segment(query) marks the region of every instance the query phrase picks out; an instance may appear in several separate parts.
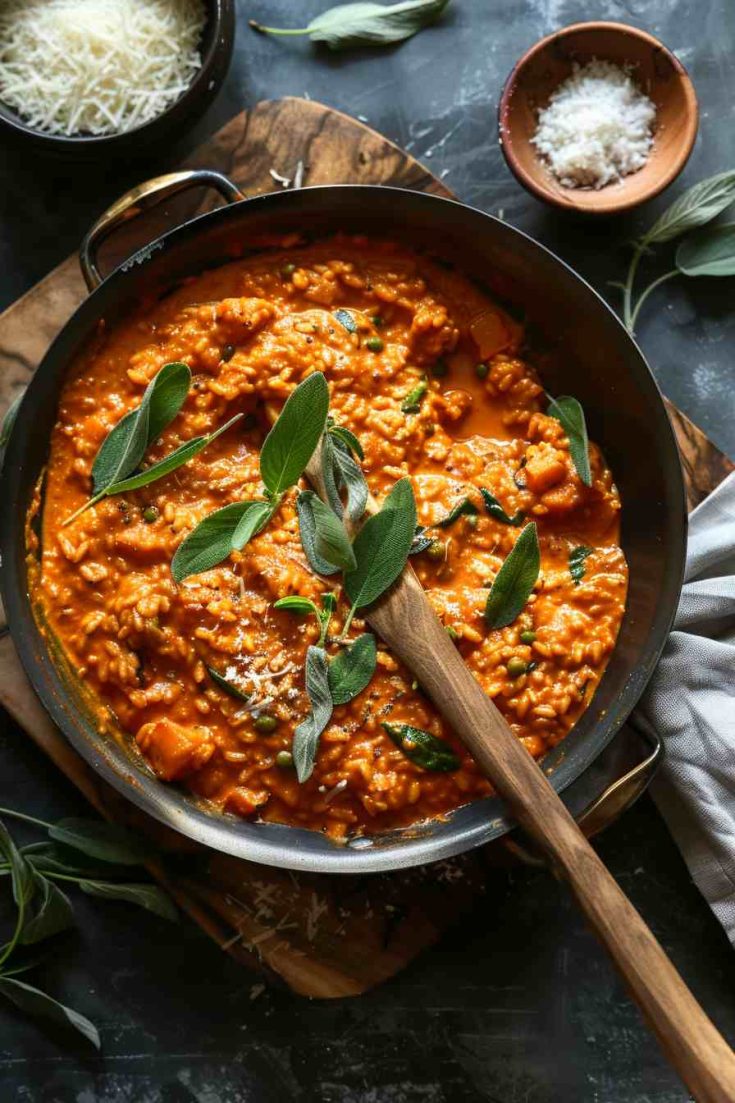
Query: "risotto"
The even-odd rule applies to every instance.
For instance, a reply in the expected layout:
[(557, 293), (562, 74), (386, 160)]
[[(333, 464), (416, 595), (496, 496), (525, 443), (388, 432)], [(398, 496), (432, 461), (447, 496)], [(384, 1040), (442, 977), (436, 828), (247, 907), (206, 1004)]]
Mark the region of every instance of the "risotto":
[[(300, 540), (294, 490), (288, 492), (269, 526), (216, 567), (175, 584), (170, 565), (176, 549), (202, 518), (219, 507), (262, 495), (258, 450), (285, 400), (299, 382), (318, 369), (330, 384), (330, 414), (359, 438), (368, 487), (379, 501), (402, 476), (411, 479), (426, 546), (410, 560), (431, 602), (472, 672), (531, 755), (538, 758), (565, 737), (590, 700), (615, 643), (626, 598), (627, 568), (618, 542), (620, 499), (599, 448), (590, 444), (591, 487), (579, 480), (561, 422), (543, 412), (549, 403), (526, 353), (521, 327), (463, 276), (389, 243), (342, 238), (261, 253), (194, 278), (115, 328), (104, 330), (75, 366), (63, 389), (46, 475), (41, 532), (41, 561), (33, 593), (42, 621), (89, 692), (102, 730), (128, 741), (162, 780), (181, 784), (222, 812), (320, 830), (337, 839), (399, 827), (441, 816), (491, 791), (488, 781), (404, 668), (378, 639), (377, 668), (367, 687), (350, 703), (337, 706), (319, 744), (313, 775), (301, 785), (289, 763), (293, 731), (310, 710), (304, 683), (304, 655), (320, 634), (316, 620), (273, 608), (276, 600), (295, 593), (319, 602), (331, 590), (337, 601), (326, 649), (333, 656), (349, 605), (336, 575), (325, 579), (310, 568)], [(102, 500), (64, 525), (90, 495), (91, 466), (106, 435), (133, 408), (160, 368), (171, 360), (186, 363), (194, 376), (182, 409), (145, 455), (149, 465), (192, 437), (214, 431), (237, 413), (242, 418), (187, 464), (151, 485)], [(523, 613), (508, 627), (490, 630), (483, 615), (489, 588), (517, 538), (519, 519), (536, 522), (541, 550), (541, 572)], [(446, 741), (458, 756), (457, 768), (440, 773), (422, 768), (391, 740), (384, 724), (410, 724)], [(227, 691), (208, 671), (214, 670), (244, 690), (238, 698)], [(446, 521), (459, 502), (469, 499), (477, 508)], [(361, 609), (350, 628), (350, 639), (366, 630)], [(500, 508), (484, 508), (490, 494)]]

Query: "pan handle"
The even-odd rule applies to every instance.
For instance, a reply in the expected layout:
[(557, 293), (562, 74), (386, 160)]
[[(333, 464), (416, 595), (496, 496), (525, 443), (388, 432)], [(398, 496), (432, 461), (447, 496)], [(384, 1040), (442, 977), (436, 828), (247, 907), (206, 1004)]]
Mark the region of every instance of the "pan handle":
[[(664, 754), (663, 743), (655, 732), (636, 724), (635, 731), (647, 744), (648, 752), (645, 758), (605, 788), (603, 792), (575, 816), (576, 822), (588, 839), (599, 833), (621, 816), (645, 791), (659, 766)], [(526, 843), (522, 843), (511, 836), (504, 839), (505, 846), (514, 856), (530, 866), (543, 866), (547, 864), (541, 856)]]
[(88, 289), (92, 292), (103, 280), (97, 264), (97, 254), (100, 244), (119, 226), (165, 199), (194, 187), (207, 186), (214, 188), (229, 203), (239, 202), (247, 197), (224, 175), (212, 170), (199, 169), (182, 171), (160, 176), (147, 181), (128, 191), (102, 214), (86, 234), (80, 246), (79, 257), (82, 273)]

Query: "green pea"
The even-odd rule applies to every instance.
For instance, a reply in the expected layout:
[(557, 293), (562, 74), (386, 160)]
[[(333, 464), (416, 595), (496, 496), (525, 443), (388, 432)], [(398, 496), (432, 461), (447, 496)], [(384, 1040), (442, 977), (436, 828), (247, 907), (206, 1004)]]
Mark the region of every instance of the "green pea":
[(429, 559), (436, 562), (443, 561), (446, 555), (446, 545), (440, 540), (433, 540), (431, 544), (426, 548), (425, 553)]
[(432, 375), (436, 378), (443, 378), (448, 374), (449, 368), (445, 360), (439, 358), (434, 364), (431, 369)]
[(142, 515), (145, 522), (148, 523), (153, 523), (160, 517), (160, 511), (156, 506), (150, 505), (145, 508)]
[(518, 657), (513, 657), (507, 662), (506, 669), (511, 678), (516, 678), (526, 673), (527, 669), (527, 665), (525, 661)]
[(291, 752), (284, 750), (278, 752), (275, 758), (275, 764), (279, 767), (285, 769), (293, 767), (293, 756)]
[(296, 270), (296, 265), (293, 263), (288, 263), (283, 265), (281, 269), (281, 274), (284, 279), (290, 279)]
[(371, 321), (373, 325), (377, 328), (381, 328), (385, 323), (383, 318), (380, 314), (376, 314), (371, 317)]
[(532, 630), (526, 630), (521, 632), (519, 637), (521, 642), (528, 645), (533, 644), (536, 639), (536, 632)]
[(483, 363), (479, 363), (475, 365), (475, 373), (478, 379), (482, 380), (486, 379), (489, 373), (489, 368), (487, 364)]
[(384, 343), (380, 337), (374, 336), (368, 338), (365, 343), (366, 348), (373, 352), (378, 353), (382, 351), (384, 347)]
[(269, 714), (263, 714), (253, 721), (255, 730), (261, 734), (268, 735), (273, 734), (278, 726), (278, 720), (273, 716)]

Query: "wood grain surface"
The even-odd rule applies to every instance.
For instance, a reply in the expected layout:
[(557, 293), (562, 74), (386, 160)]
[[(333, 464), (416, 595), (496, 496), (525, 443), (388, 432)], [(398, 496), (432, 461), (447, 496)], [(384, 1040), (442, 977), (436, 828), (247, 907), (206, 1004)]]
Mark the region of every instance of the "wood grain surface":
[[(47, 717), (26, 680), (7, 634), (0, 642), (0, 699), (29, 735), (105, 816), (143, 832), (166, 847), (166, 863), (155, 870), (182, 906), (222, 947), (244, 964), (262, 966), (302, 995), (329, 997), (359, 994), (394, 974), (431, 943), (472, 904), (484, 882), (485, 859), (478, 851), (424, 869), (361, 878), (292, 874), (209, 852), (161, 828), (106, 785), (79, 759)], [(215, 168), (227, 174), (246, 194), (257, 194), (279, 188), (270, 169), (292, 179), (301, 161), (306, 184), (357, 182), (391, 184), (450, 196), (446, 188), (413, 159), (366, 126), (316, 102), (296, 98), (262, 103), (236, 117), (187, 160), (186, 167)], [(0, 413), (24, 386), (55, 335), (86, 294), (75, 256), (66, 260), (0, 317)], [(672, 409), (692, 506), (720, 481), (732, 465), (685, 416)], [(214, 196), (188, 196), (145, 220), (145, 238), (214, 204)], [(136, 226), (128, 236), (116, 238), (100, 259), (107, 267), (144, 239), (133, 240), (142, 230)]]

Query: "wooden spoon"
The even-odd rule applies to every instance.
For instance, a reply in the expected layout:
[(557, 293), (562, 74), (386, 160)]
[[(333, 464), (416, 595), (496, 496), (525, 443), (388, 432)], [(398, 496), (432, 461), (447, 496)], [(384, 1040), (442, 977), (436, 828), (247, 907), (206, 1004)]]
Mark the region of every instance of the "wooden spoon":
[[(415, 675), (427, 695), (465, 744), (517, 820), (546, 856), (554, 872), (567, 881), (595, 933), (607, 949), (667, 1056), (699, 1103), (735, 1103), (735, 1055), (695, 999), (648, 927), (610, 874), (539, 767), (512, 732), (505, 719), (471, 674), (432, 608), (412, 567), (408, 563), (397, 583), (364, 613), (368, 622), (395, 654)], [(320, 459), (315, 455), (305, 473), (321, 497), (325, 498)], [(371, 499), (366, 510), (373, 513), (377, 506)]]

